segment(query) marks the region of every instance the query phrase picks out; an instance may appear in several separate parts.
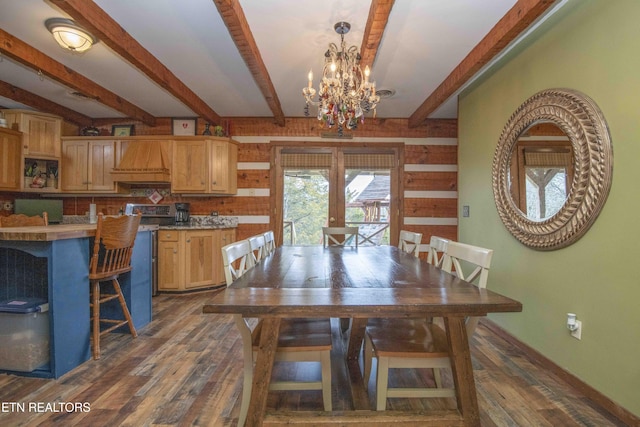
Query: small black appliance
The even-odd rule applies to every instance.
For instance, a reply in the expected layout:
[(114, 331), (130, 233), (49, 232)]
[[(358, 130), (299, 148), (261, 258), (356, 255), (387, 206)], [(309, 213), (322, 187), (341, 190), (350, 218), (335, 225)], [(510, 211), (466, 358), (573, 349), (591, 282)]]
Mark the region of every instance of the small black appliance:
[(175, 203), (175, 225), (188, 225), (190, 216), (190, 203)]

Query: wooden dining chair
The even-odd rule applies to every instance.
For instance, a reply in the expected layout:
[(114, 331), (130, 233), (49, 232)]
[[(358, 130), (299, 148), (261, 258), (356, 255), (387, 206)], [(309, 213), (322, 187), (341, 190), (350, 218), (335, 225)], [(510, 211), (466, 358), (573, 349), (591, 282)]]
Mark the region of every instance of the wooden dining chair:
[(421, 240), (422, 240), (422, 233), (411, 232), (405, 230), (401, 230), (399, 237), (399, 243), (398, 247), (403, 251), (412, 254), (417, 258), (419, 257)]
[[(98, 213), (96, 231), (89, 269), (89, 278), (91, 295), (90, 306), (92, 313), (92, 355), (94, 359), (100, 359), (100, 337), (105, 334), (123, 326), (128, 325), (131, 335), (137, 338), (137, 333), (118, 280), (120, 275), (131, 271), (131, 257), (141, 218), (141, 213), (133, 216), (104, 217), (102, 213)], [(101, 304), (117, 298), (125, 319), (118, 319), (101, 317)], [(103, 289), (101, 283), (109, 282), (112, 288)], [(107, 328), (102, 328), (101, 324), (108, 324)]]
[(252, 262), (254, 265), (258, 263), (266, 256), (265, 252), (265, 248), (266, 242), (263, 234), (258, 235), (252, 236), (247, 239), (250, 245)]
[[(275, 356), (275, 362), (319, 362), (321, 366), (321, 381), (271, 381), (269, 390), (322, 390), (324, 411), (332, 411), (331, 390), (331, 371), (330, 352), (332, 347), (330, 319), (299, 319), (282, 319), (280, 324), (278, 344)], [(260, 339), (261, 324), (260, 320), (252, 329), (250, 321), (239, 314), (234, 314), (234, 320), (241, 334), (243, 345), (244, 372), (243, 391), (238, 426), (243, 426), (247, 416), (253, 380), (253, 369)], [(228, 286), (252, 268), (252, 253), (249, 241), (245, 240), (226, 245), (222, 249), (223, 262), (226, 281)]]
[(358, 247), (358, 239), (359, 227), (322, 227), (323, 235), (323, 245), (326, 249), (327, 246), (353, 246)]
[[(405, 397), (419, 398), (440, 397), (455, 397), (454, 388), (443, 388), (439, 368), (451, 368), (446, 331), (439, 325), (426, 319), (383, 319), (367, 325), (364, 346), (364, 379), (367, 384), (371, 372), (373, 356), (378, 359), (376, 386), (376, 407), (377, 411), (386, 410), (386, 398)], [(443, 269), (450, 274), (454, 269), (458, 277), (474, 284), (479, 288), (486, 288), (493, 251), (488, 249), (456, 242), (448, 242), (443, 263)], [(436, 388), (416, 387), (389, 387), (389, 372), (390, 368), (433, 368)], [(479, 317), (469, 317), (466, 322), (467, 336), (472, 336), (478, 323)], [(468, 275), (464, 273), (463, 267), (472, 270)]]
[(264, 255), (265, 257), (269, 255), (276, 249), (274, 232), (271, 230), (268, 231), (264, 233), (265, 242)]
[(444, 254), (446, 250), (449, 240), (438, 236), (431, 236), (429, 246), (427, 258), (427, 262), (437, 267), (441, 267), (444, 259)]
[(47, 212), (43, 212), (42, 216), (34, 215), (36, 216), (29, 216), (22, 214), (14, 214), (4, 217), (0, 217), (0, 227), (14, 227), (37, 226), (48, 226), (48, 216)]

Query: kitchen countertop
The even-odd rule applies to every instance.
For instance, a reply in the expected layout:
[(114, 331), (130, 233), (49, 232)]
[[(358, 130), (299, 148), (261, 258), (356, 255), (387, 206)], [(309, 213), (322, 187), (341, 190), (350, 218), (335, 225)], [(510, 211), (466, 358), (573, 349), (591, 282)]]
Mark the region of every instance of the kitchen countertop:
[(161, 230), (195, 230), (218, 229), (222, 229), (237, 228), (237, 225), (219, 224), (190, 224), (188, 225), (180, 225), (182, 226), (174, 225), (160, 225), (159, 228)]
[[(95, 236), (96, 224), (62, 224), (61, 225), (14, 227), (0, 228), (0, 241), (50, 241), (90, 237)], [(158, 229), (158, 225), (140, 225), (137, 231), (152, 231)]]

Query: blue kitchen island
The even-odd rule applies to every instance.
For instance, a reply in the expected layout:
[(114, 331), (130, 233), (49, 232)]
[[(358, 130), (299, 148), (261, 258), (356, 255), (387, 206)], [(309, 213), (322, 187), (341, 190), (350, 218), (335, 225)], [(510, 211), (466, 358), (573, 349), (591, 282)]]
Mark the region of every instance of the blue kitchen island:
[[(0, 371), (21, 375), (48, 378), (58, 378), (89, 359), (90, 353), (89, 260), (96, 224), (69, 224), (37, 227), (0, 228), (0, 301), (18, 298), (40, 298), (48, 301), (50, 359), (48, 363), (31, 372)], [(120, 276), (119, 280), (136, 329), (140, 329), (149, 323), (152, 317), (152, 231), (157, 229), (157, 225), (141, 225), (136, 238), (132, 259), (132, 271)], [(114, 316), (122, 316), (114, 299), (113, 306), (103, 305), (100, 310), (106, 313), (113, 311)]]

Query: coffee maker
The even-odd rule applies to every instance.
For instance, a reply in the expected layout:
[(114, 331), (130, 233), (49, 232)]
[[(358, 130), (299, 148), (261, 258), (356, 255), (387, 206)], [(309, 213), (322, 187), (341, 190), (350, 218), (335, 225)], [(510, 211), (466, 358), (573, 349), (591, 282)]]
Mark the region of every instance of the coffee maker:
[(175, 203), (175, 225), (189, 225), (190, 209), (190, 203)]

